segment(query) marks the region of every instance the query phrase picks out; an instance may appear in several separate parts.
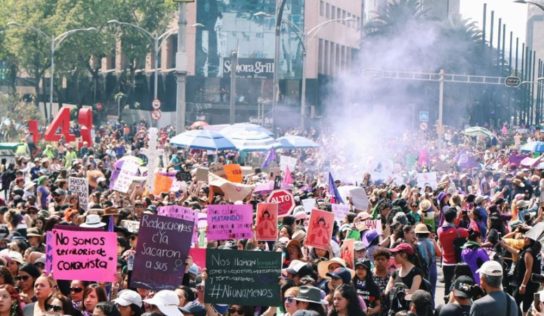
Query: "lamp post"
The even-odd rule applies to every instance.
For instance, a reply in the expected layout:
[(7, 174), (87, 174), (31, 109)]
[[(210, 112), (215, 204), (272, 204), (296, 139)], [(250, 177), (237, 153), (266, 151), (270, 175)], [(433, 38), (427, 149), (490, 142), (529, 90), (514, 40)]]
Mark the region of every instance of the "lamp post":
[(176, 63), (176, 89), (177, 93), (176, 102), (176, 129), (178, 133), (185, 131), (186, 94), (185, 90), (187, 71), (187, 57), (185, 40), (186, 38), (185, 34), (187, 23), (186, 17), (187, 3), (191, 3), (195, 0), (174, 0), (178, 5), (178, 25)]
[(543, 11), (544, 11), (544, 5), (533, 1), (521, 0), (516, 0), (515, 3), (526, 4), (534, 5), (536, 6)]
[(159, 66), (158, 61), (158, 54), (160, 49), (162, 45), (162, 41), (167, 37), (173, 34), (178, 30), (172, 29), (166, 31), (162, 34), (158, 36), (154, 35), (150, 32), (137, 25), (131, 23), (123, 22), (116, 20), (111, 20), (106, 23), (111, 24), (118, 24), (116, 25), (131, 27), (141, 32), (147, 36), (153, 43), (153, 48), (154, 70), (154, 100), (157, 100), (158, 96), (158, 70)]
[[(306, 61), (308, 40), (313, 38), (314, 35), (323, 27), (331, 23), (341, 22), (345, 22), (354, 21), (354, 18), (346, 18), (342, 19), (332, 19), (324, 21), (316, 25), (309, 30), (305, 33), (296, 25), (289, 20), (283, 20), (282, 23), (286, 23), (295, 33), (301, 45), (303, 50), (302, 63), (302, 75), (301, 92), (300, 125), (302, 129), (305, 129), (306, 105), (306, 76), (305, 72), (306, 68)], [(264, 12), (258, 12), (253, 15), (260, 16), (273, 17), (272, 15)]]
[(36, 27), (23, 25), (17, 22), (12, 21), (6, 25), (11, 26), (26, 28), (30, 29), (44, 37), (50, 40), (50, 56), (51, 62), (50, 87), (49, 110), (49, 116), (52, 117), (53, 100), (54, 84), (55, 60), (55, 51), (65, 39), (69, 36), (78, 32), (96, 31), (98, 30), (94, 27), (73, 29), (65, 32), (55, 37), (54, 35), (49, 35)]

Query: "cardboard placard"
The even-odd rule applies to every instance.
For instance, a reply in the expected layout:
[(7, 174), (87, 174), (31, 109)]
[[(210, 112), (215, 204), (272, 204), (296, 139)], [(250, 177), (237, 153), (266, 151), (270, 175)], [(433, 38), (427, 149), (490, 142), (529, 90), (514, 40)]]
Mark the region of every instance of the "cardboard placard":
[(256, 235), (256, 239), (262, 241), (273, 241), (277, 240), (278, 236), (278, 205), (271, 203), (259, 203), (257, 206), (256, 227), (255, 229)]
[(198, 167), (200, 168), (197, 168), (195, 173), (195, 177), (197, 181), (202, 181), (207, 183), (208, 181), (208, 175), (209, 171), (208, 168)]
[(230, 182), (240, 183), (243, 181), (243, 177), (241, 168), (239, 164), (228, 164), (223, 166), (224, 170), (227, 180), (232, 181)]
[(78, 227), (67, 227), (66, 229), (54, 228), (52, 231), (52, 265), (51, 270), (56, 280), (76, 280), (102, 282), (111, 282), (116, 279), (117, 259), (117, 235), (113, 232), (82, 230)]
[(136, 250), (134, 265), (134, 269), (131, 281), (131, 287), (137, 287), (155, 290), (168, 289), (174, 288), (182, 284), (185, 263), (189, 250), (193, 232), (194, 223), (185, 220), (155, 215), (144, 214), (141, 219)]
[(330, 242), (332, 236), (334, 221), (334, 214), (322, 210), (314, 209), (311, 214), (305, 246), (309, 246), (325, 250), (329, 250)]
[(212, 240), (248, 239), (253, 238), (253, 233), (252, 229), (253, 219), (252, 217), (253, 213), (252, 206), (248, 204), (243, 205), (208, 205), (208, 223), (207, 240)]
[(127, 220), (122, 220), (121, 223), (121, 227), (123, 227), (127, 229), (129, 233), (138, 233), (140, 223), (139, 221)]
[(88, 210), (88, 205), (89, 193), (88, 182), (86, 178), (69, 177), (68, 182), (68, 187), (70, 192), (77, 195), (79, 199), (79, 204), (82, 209), (86, 211)]
[(111, 182), (110, 187), (112, 189), (126, 194), (129, 190), (130, 186), (138, 174), (138, 165), (130, 161), (124, 161), (122, 165), (120, 170), (113, 171), (110, 181)]
[(279, 281), (281, 270), (281, 253), (275, 252), (242, 251), (207, 249), (206, 256), (206, 264), (208, 275), (206, 282), (205, 293), (205, 302), (213, 304), (237, 304), (251, 306), (279, 306), (281, 303), (281, 292)]
[(304, 199), (301, 201), (305, 211), (307, 214), (311, 213), (311, 212), (316, 205), (316, 199), (314, 198), (306, 198), (308, 199)]
[(374, 220), (370, 219), (364, 221), (364, 225), (367, 229), (372, 230), (376, 230), (380, 236), (383, 232), (382, 231), (382, 226), (381, 219)]
[(169, 193), (175, 178), (175, 174), (163, 173), (160, 172), (155, 174), (154, 182), (153, 187), (153, 194), (155, 195), (159, 195), (162, 193)]

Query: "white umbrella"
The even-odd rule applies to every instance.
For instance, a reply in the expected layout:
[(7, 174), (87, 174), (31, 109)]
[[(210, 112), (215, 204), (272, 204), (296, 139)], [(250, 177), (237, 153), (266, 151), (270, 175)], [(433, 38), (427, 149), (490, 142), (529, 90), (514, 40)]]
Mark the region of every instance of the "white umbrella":
[(235, 146), (239, 151), (266, 151), (273, 147), (277, 147), (279, 145), (271, 136), (266, 133), (257, 131), (239, 131), (238, 133), (226, 136)]
[(254, 124), (250, 123), (235, 123), (237, 124), (230, 125), (221, 129), (220, 131), (224, 136), (229, 137), (236, 135), (241, 132), (258, 132), (266, 134), (269, 136), (273, 136), (273, 133), (267, 129), (259, 125)]
[(292, 135), (286, 135), (277, 139), (276, 140), (280, 145), (281, 148), (291, 149), (296, 148), (315, 148), (320, 146), (312, 140), (305, 137)]
[(170, 140), (171, 144), (176, 146), (194, 148), (192, 149), (213, 150), (229, 150), (236, 149), (234, 144), (222, 135), (222, 134), (215, 132), (207, 130), (190, 130), (177, 135)]
[(493, 138), (495, 137), (493, 133), (484, 127), (474, 126), (475, 127), (470, 127), (465, 129), (463, 132), (463, 134), (464, 134), (471, 137), (485, 136), (486, 137)]

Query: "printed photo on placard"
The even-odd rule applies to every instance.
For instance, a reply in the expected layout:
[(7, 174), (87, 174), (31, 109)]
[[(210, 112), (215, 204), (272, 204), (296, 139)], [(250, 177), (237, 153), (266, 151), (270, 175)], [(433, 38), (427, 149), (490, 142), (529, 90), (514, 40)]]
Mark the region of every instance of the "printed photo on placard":
[(278, 213), (278, 204), (270, 203), (259, 203), (257, 207), (256, 227), (255, 231), (257, 240), (264, 241), (275, 241), (278, 237), (278, 227), (277, 223)]
[(315, 247), (320, 249), (329, 250), (330, 241), (332, 236), (334, 218), (334, 214), (326, 211), (314, 209), (311, 213), (306, 242), (305, 245)]

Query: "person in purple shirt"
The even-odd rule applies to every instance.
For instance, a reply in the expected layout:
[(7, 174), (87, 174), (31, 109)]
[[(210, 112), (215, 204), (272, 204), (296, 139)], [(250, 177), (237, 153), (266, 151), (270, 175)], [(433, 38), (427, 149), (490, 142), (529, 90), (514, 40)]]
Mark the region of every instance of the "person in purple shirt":
[(481, 234), (477, 231), (469, 230), (469, 236), (467, 241), (462, 247), (463, 249), (461, 253), (462, 261), (466, 263), (469, 267), (472, 273), (473, 278), (476, 284), (479, 284), (479, 276), (476, 272), (483, 263), (490, 260), (488, 255), (484, 248), (480, 248), (481, 238)]

